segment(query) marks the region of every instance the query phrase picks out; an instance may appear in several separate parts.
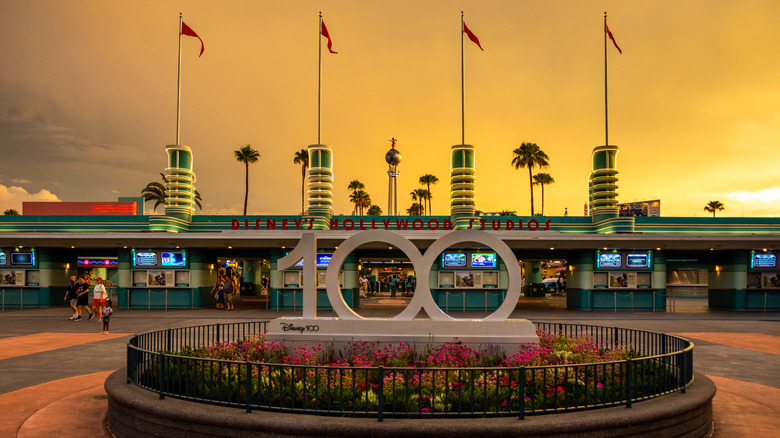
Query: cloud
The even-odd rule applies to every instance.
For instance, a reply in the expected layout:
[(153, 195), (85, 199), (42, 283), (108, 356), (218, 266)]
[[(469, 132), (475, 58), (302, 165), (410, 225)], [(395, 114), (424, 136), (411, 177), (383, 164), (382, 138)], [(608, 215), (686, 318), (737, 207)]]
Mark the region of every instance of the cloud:
[(776, 187), (774, 188), (769, 188), (754, 192), (739, 191), (730, 193), (726, 195), (729, 199), (741, 202), (747, 202), (762, 203), (766, 204), (771, 203), (776, 203), (780, 198), (780, 187)]
[(20, 212), (22, 211), (22, 203), (26, 201), (50, 201), (59, 202), (60, 200), (56, 195), (46, 189), (42, 189), (36, 193), (30, 193), (22, 187), (16, 186), (7, 186), (0, 184), (0, 210), (4, 211), (8, 209), (15, 209)]
[(24, 179), (15, 178), (11, 180), (11, 181), (16, 184), (27, 184), (31, 183), (31, 181)]

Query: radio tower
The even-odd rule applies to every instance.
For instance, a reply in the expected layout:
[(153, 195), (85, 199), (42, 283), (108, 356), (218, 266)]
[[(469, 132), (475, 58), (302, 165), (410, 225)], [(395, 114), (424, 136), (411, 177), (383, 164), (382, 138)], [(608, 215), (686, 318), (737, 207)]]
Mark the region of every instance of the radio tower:
[(388, 207), (387, 214), (389, 215), (398, 216), (397, 203), (397, 184), (396, 177), (400, 174), (397, 169), (397, 167), (401, 160), (401, 155), (399, 151), (395, 149), (396, 138), (391, 138), (391, 149), (385, 154), (385, 159), (389, 166), (388, 172), (389, 180), (388, 203)]

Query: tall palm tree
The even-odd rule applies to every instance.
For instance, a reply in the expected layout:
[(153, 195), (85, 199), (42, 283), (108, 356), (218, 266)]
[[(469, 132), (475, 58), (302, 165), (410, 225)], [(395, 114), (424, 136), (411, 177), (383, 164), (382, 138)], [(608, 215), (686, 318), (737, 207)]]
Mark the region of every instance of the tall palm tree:
[(544, 215), (544, 188), (545, 184), (551, 184), (555, 182), (554, 178), (550, 174), (546, 173), (539, 173), (533, 176), (534, 183), (532, 184), (541, 186), (541, 214)]
[(293, 163), (301, 165), (302, 173), (301, 201), (301, 215), (305, 214), (304, 201), (304, 191), (305, 185), (306, 171), (309, 165), (309, 157), (307, 149), (302, 149), (295, 153)]
[(233, 152), (237, 161), (244, 163), (246, 171), (245, 173), (246, 177), (244, 206), (243, 214), (246, 215), (248, 198), (249, 180), (248, 178), (249, 164), (257, 162), (260, 157), (260, 153), (251, 147), (250, 143)]
[[(354, 203), (357, 199), (357, 191), (365, 188), (364, 184), (358, 180), (352, 180), (348, 186), (348, 190), (352, 190), (353, 194), (350, 197), (350, 202)], [(354, 212), (355, 216), (357, 214), (358, 206), (356, 202)]]
[[(161, 203), (164, 207), (165, 201), (165, 173), (160, 173), (163, 183), (153, 182), (148, 183), (141, 193), (145, 202), (150, 201), (155, 201), (153, 209), (156, 213), (156, 209)], [(196, 206), (200, 209), (202, 209), (202, 199), (200, 194), (196, 189), (194, 199)]]
[(415, 189), (412, 193), (412, 197), (413, 201), (415, 200), (419, 200), (422, 207), (421, 210), (421, 215), (426, 215), (426, 206), (425, 201), (429, 198), (429, 194), (428, 190), (424, 189)]
[(357, 193), (358, 197), (358, 201), (360, 216), (364, 215), (364, 210), (367, 210), (371, 206), (372, 202), (370, 196), (367, 192), (363, 190), (359, 190)]
[(371, 203), (370, 195), (364, 190), (361, 189), (354, 192), (350, 197), (350, 202), (354, 203), (355, 205), (356, 214), (363, 215), (363, 211), (369, 207), (370, 207)]
[(429, 215), (432, 215), (432, 211), (431, 198), (432, 197), (431, 186), (432, 184), (436, 184), (439, 180), (437, 177), (431, 174), (426, 174), (421, 176), (418, 183), (426, 185), (428, 193), (428, 199), (427, 197), (428, 205), (428, 211)]
[(714, 200), (716, 201), (710, 201), (704, 208), (705, 211), (710, 212), (714, 215), (712, 216), (715, 217), (716, 212), (721, 211), (725, 209), (724, 203), (723, 205), (720, 201)]
[(382, 214), (382, 210), (380, 206), (376, 205), (372, 205), (368, 208), (367, 213), (367, 215), (372, 216), (381, 216)]
[(527, 167), (529, 171), (529, 185), (531, 192), (531, 216), (534, 216), (533, 183), (532, 179), (533, 167), (537, 166), (540, 168), (544, 168), (549, 166), (549, 157), (541, 150), (539, 146), (534, 143), (522, 143), (519, 148), (513, 149), (513, 158), (511, 164), (517, 169)]

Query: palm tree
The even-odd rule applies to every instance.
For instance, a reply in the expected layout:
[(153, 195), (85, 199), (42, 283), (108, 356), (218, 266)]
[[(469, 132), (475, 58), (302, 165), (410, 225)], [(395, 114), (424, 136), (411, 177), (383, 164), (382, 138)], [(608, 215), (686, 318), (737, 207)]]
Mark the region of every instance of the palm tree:
[[(155, 201), (153, 211), (157, 212), (156, 209), (161, 203), (164, 207), (166, 197), (165, 194), (165, 173), (160, 173), (163, 183), (153, 182), (148, 183), (141, 193), (145, 202), (150, 201)], [(195, 194), (194, 201), (198, 209), (202, 209), (202, 199), (200, 193), (195, 189)]]
[(350, 197), (350, 202), (355, 203), (355, 208), (353, 214), (357, 215), (358, 205), (354, 202), (358, 199), (357, 195), (357, 191), (365, 188), (364, 184), (358, 180), (352, 180), (348, 186), (348, 190), (352, 190), (354, 192)]
[(376, 205), (372, 205), (368, 208), (367, 213), (367, 215), (372, 216), (381, 216), (382, 214), (382, 210), (380, 206)]
[(424, 207), (422, 203), (415, 202), (405, 211), (411, 216), (418, 216), (422, 215), (422, 214)]
[(499, 217), (500, 216), (517, 216), (516, 212), (515, 211), (507, 210), (502, 210), (498, 212)]
[(555, 182), (554, 178), (550, 174), (546, 173), (539, 173), (533, 176), (534, 183), (532, 184), (541, 186), (541, 214), (544, 215), (544, 188), (545, 184), (551, 184)]
[(6, 215), (10, 215), (14, 216), (16, 215), (20, 215), (20, 213), (15, 209), (8, 209), (2, 214)]
[(364, 207), (366, 209), (371, 206), (371, 202), (370, 195), (365, 191), (361, 189), (354, 192), (353, 195), (350, 195), (350, 202), (353, 202), (355, 204), (356, 212), (363, 216)]
[(432, 215), (432, 211), (431, 198), (432, 197), (431, 186), (432, 184), (436, 184), (439, 180), (437, 177), (431, 174), (426, 174), (421, 176), (418, 183), (426, 185), (428, 193), (428, 199), (427, 197), (428, 205), (428, 211), (429, 215)]
[(513, 149), (513, 158), (511, 164), (517, 169), (527, 167), (529, 171), (529, 184), (531, 191), (531, 216), (534, 216), (533, 185), (532, 176), (532, 171), (533, 167), (537, 166), (540, 168), (544, 168), (549, 166), (549, 157), (534, 143), (522, 143), (519, 148)]
[(309, 165), (309, 157), (307, 149), (302, 149), (295, 153), (293, 163), (301, 165), (302, 173), (301, 203), (301, 215), (305, 214), (304, 201), (304, 191), (305, 183), (306, 171)]
[(429, 196), (428, 190), (424, 189), (416, 189), (411, 192), (413, 202), (414, 201), (419, 200), (421, 205), (421, 215), (426, 215), (426, 210), (425, 201)]
[(717, 201), (710, 201), (704, 208), (705, 211), (713, 213), (713, 217), (715, 217), (716, 212), (725, 210), (725, 206), (721, 202), (716, 200)]
[(244, 207), (243, 214), (246, 215), (247, 209), (248, 196), (249, 182), (248, 178), (249, 164), (257, 162), (260, 157), (260, 155), (258, 151), (252, 148), (251, 144), (247, 144), (234, 152), (237, 161), (244, 163), (246, 171), (245, 174), (246, 175), (245, 180), (246, 181), (245, 188), (245, 192)]

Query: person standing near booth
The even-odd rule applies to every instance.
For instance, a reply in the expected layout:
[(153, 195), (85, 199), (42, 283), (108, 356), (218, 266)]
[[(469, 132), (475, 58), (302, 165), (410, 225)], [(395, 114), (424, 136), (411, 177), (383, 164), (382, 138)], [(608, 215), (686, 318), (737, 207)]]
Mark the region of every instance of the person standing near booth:
[(91, 320), (94, 316), (88, 304), (89, 282), (85, 281), (83, 277), (78, 278), (78, 296), (77, 300), (78, 314), (77, 321), (81, 320), (82, 308), (86, 308), (89, 315), (89, 320)]
[(93, 290), (93, 307), (95, 314), (97, 314), (99, 318), (98, 321), (102, 323), (102, 315), (101, 311), (107, 297), (107, 292), (105, 287), (103, 284), (103, 280), (101, 276), (96, 278), (97, 283)]
[(70, 320), (77, 320), (79, 315), (78, 314), (77, 304), (78, 292), (78, 284), (75, 276), (70, 276), (70, 284), (68, 285), (64, 299), (68, 302), (73, 311), (73, 314)]
[(234, 301), (235, 287), (232, 278), (228, 275), (223, 282), (223, 290), (226, 303), (226, 310), (230, 311), (234, 309)]

